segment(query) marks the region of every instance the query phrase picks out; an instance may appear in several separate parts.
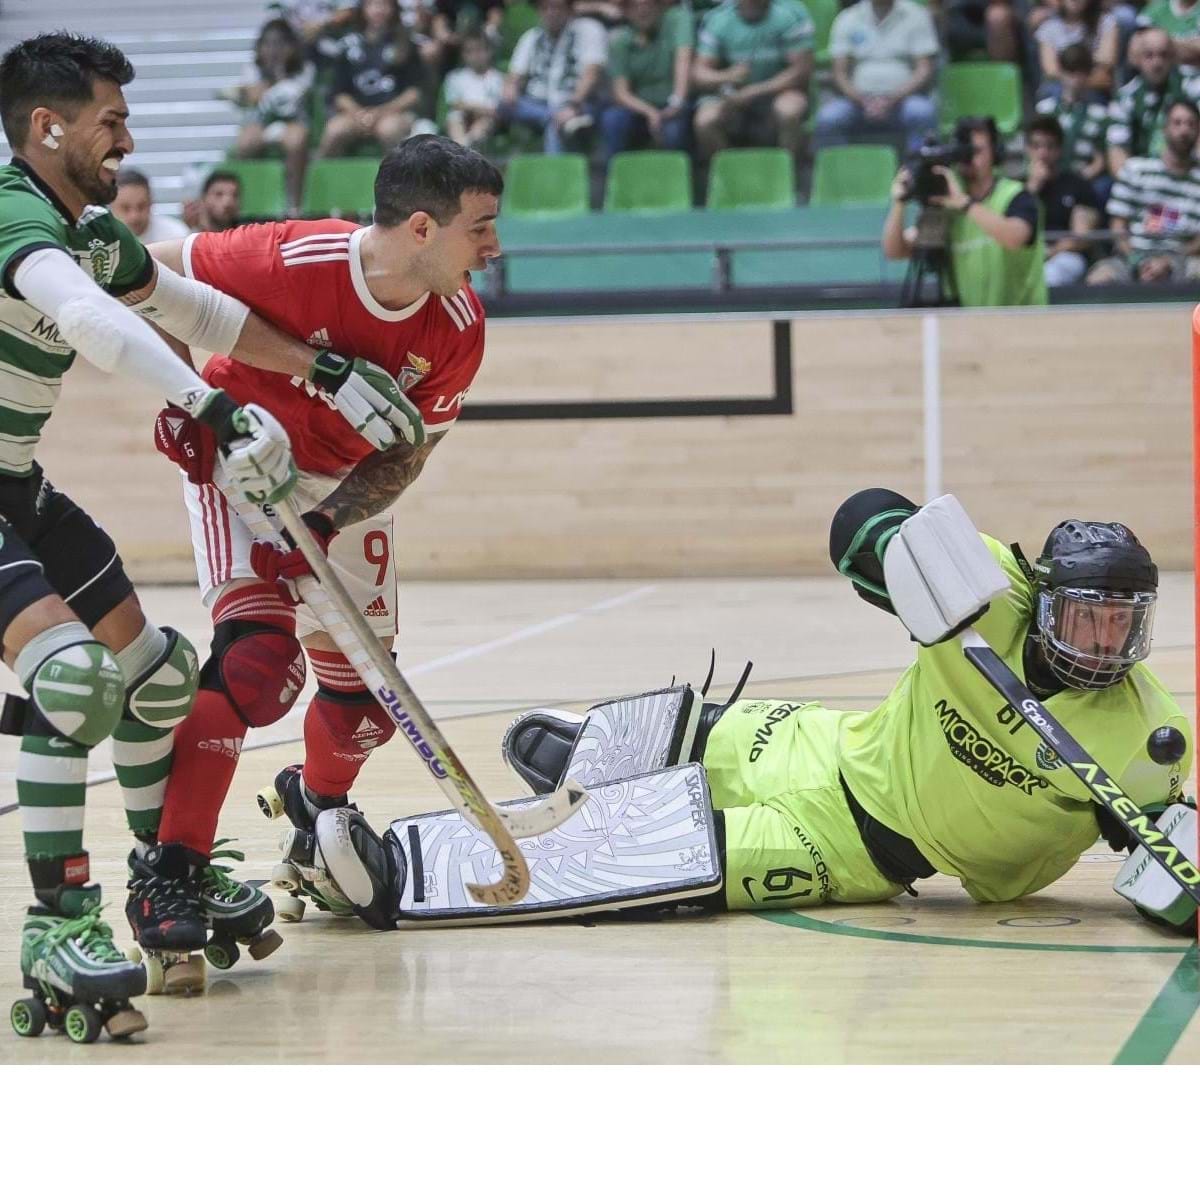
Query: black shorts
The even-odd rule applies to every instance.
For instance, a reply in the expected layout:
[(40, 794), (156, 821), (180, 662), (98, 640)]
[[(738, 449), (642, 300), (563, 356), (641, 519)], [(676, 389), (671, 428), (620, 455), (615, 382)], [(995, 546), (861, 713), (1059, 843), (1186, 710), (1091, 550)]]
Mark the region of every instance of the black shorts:
[(36, 463), (30, 477), (0, 476), (0, 640), (14, 617), (39, 599), (53, 595), (61, 597), (90, 629), (134, 591), (111, 537), (76, 504), (53, 487)]

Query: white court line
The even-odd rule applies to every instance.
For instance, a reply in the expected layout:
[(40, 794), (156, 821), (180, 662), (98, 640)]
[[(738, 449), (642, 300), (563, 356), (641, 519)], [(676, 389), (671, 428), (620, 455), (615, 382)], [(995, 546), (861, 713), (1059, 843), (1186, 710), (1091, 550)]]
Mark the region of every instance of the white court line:
[(487, 653), (493, 650), (530, 638), (577, 621), (590, 614), (605, 611), (632, 601), (657, 590), (657, 585), (645, 585), (611, 598), (518, 630), (502, 637), (462, 649), (407, 669), (404, 673), (410, 678)]

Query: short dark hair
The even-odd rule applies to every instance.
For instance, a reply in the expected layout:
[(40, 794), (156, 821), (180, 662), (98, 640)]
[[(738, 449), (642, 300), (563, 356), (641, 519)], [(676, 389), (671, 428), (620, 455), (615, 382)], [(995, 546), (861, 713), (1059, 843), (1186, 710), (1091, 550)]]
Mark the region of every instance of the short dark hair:
[(1055, 116), (1046, 114), (1037, 116), (1029, 123), (1026, 134), (1027, 139), (1036, 133), (1046, 134), (1054, 139), (1059, 146), (1063, 145), (1065, 137), (1061, 123)]
[(238, 187), (240, 193), (241, 183), (240, 177), (236, 173), (222, 169), (217, 169), (206, 175), (201, 188), (200, 195), (204, 197), (214, 184), (225, 182), (234, 182)]
[(1085, 43), (1074, 43), (1064, 48), (1059, 54), (1058, 58), (1060, 71), (1064, 73), (1091, 73), (1094, 63), (1092, 53)]
[(66, 30), (28, 38), (9, 49), (0, 62), (0, 123), (11, 146), (19, 151), (28, 138), (30, 114), (37, 106), (56, 107), (71, 117), (93, 99), (95, 82), (99, 77), (123, 87), (134, 78), (134, 68), (121, 50), (108, 42)]
[(1164, 117), (1169, 117), (1172, 112), (1177, 108), (1181, 106), (1187, 108), (1200, 122), (1200, 109), (1195, 102), (1183, 96), (1179, 96), (1171, 100), (1164, 113)]
[(149, 193), (151, 189), (150, 181), (147, 176), (140, 171), (130, 167), (124, 167), (118, 171), (116, 178), (117, 187), (135, 186), (143, 188)]
[(440, 226), (447, 224), (460, 212), (462, 193), (474, 190), (499, 197), (503, 191), (503, 179), (497, 168), (479, 153), (442, 136), (425, 134), (411, 137), (387, 153), (380, 164), (374, 184), (375, 223), (383, 227), (396, 227), (416, 212), (428, 212)]

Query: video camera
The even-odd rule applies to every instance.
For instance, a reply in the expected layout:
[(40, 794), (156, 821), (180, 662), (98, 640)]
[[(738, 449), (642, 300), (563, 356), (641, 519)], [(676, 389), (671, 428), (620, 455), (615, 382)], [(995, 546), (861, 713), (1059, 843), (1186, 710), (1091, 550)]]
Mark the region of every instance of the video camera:
[(929, 135), (918, 149), (908, 159), (905, 164), (913, 179), (905, 198), (924, 205), (933, 197), (947, 194), (948, 186), (944, 177), (934, 171), (935, 166), (950, 168), (970, 162), (974, 153), (970, 131), (958, 129), (953, 140), (941, 141), (934, 135)]

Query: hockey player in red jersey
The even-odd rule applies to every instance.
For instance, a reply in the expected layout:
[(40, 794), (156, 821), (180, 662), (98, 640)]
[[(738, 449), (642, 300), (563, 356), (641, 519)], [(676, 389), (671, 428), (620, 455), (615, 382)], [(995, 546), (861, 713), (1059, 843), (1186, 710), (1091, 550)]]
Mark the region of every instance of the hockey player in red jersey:
[[(282, 330), (322, 349), (312, 383), (214, 356), (202, 373), (213, 386), (234, 388), (276, 416), (290, 436), (300, 479), (294, 494), (309, 525), (378, 636), (389, 645), (397, 629), (390, 507), (419, 474), (431, 451), (453, 425), (483, 357), (485, 314), (468, 276), (500, 253), (496, 224), (503, 179), (481, 155), (440, 137), (420, 135), (385, 155), (376, 178), (374, 223), (364, 228), (341, 220), (281, 221), (198, 235), (152, 248), (161, 261), (240, 300)], [(301, 884), (305, 838), (321, 809), (343, 805), (368, 753), (388, 740), (395, 728), (306, 607), (298, 606), (294, 580), (308, 571), (302, 557), (279, 542), (264, 515), (229, 495), (205, 431), (174, 409), (166, 409), (156, 425), (156, 444), (186, 473), (185, 493), (202, 598), (212, 611), (214, 635), (194, 709), (177, 731), (158, 838), (208, 854), (248, 727), (272, 725), (288, 711), (304, 683), (306, 653), (320, 685), (304, 719), (305, 762), (279, 774), (274, 798), (297, 831), (278, 881), (304, 891), (322, 907), (339, 909), (343, 898)], [(341, 376), (366, 360), (393, 375), (406, 406), (382, 419), (341, 387)], [(299, 920), (303, 904), (281, 904), (280, 916)]]

